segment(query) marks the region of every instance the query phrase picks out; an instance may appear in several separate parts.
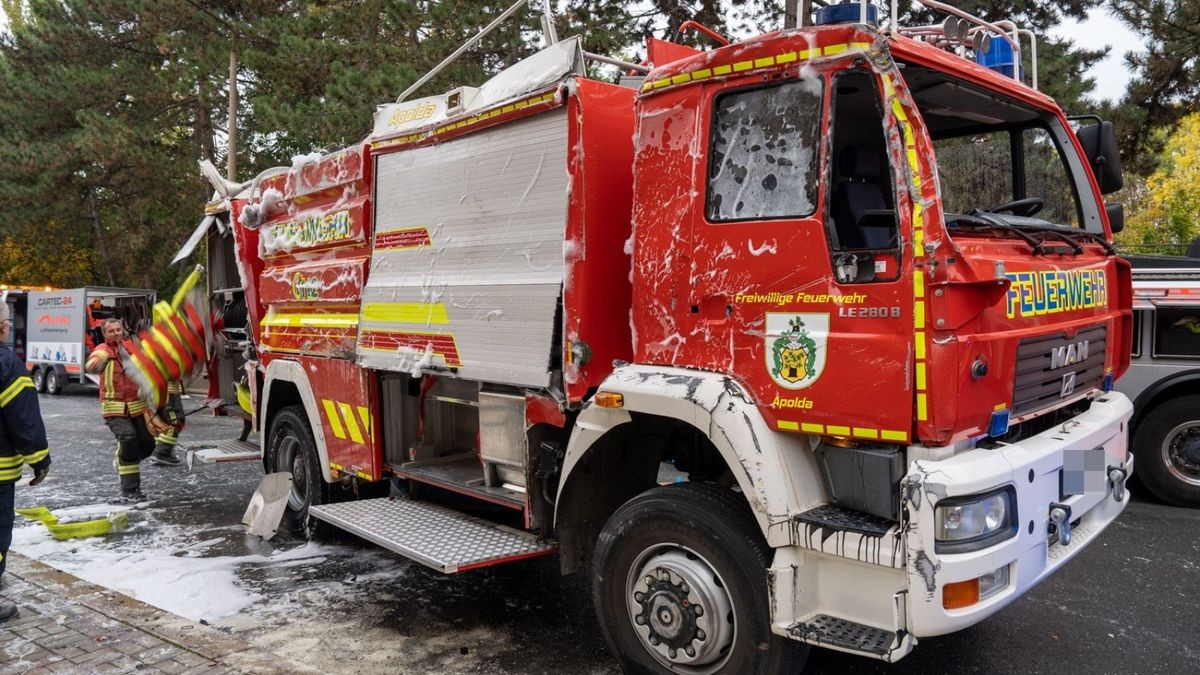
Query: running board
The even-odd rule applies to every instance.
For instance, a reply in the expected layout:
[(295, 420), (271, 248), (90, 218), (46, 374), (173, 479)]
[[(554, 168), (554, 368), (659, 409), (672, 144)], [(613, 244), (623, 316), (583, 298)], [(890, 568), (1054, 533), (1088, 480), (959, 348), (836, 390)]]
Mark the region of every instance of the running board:
[(554, 553), (558, 549), (553, 542), (540, 542), (534, 535), (503, 526), (432, 503), (387, 497), (313, 506), (309, 508), (309, 515), (432, 568), (448, 574)]
[(795, 624), (788, 629), (792, 636), (808, 644), (834, 648), (840, 650), (892, 661), (891, 653), (901, 647), (904, 640), (898, 638), (897, 633), (890, 631), (823, 614), (820, 614)]
[(255, 443), (233, 439), (223, 439), (214, 441), (194, 440), (178, 441), (176, 448), (185, 454), (187, 465), (190, 470), (195, 462), (207, 464), (254, 460), (262, 458), (259, 446)]

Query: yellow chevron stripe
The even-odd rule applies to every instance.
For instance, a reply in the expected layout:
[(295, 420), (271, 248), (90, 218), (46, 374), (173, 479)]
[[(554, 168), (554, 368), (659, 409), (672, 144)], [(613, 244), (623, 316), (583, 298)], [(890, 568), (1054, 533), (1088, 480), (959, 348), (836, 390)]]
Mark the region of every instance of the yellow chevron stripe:
[(364, 439), (359, 426), (355, 418), (354, 412), (351, 406), (347, 403), (338, 401), (337, 406), (340, 411), (351, 440), (355, 443), (363, 443)]
[(367, 407), (363, 406), (357, 406), (357, 410), (363, 426), (365, 436), (373, 440), (373, 422), (371, 414)]
[(48, 455), (48, 449), (43, 449), (24, 456), (24, 461), (29, 464), (35, 464), (44, 460)]
[(0, 407), (4, 407), (14, 399), (22, 391), (27, 388), (34, 388), (31, 378), (27, 376), (20, 376), (7, 388), (0, 395)]
[(322, 403), (332, 431), (337, 438), (342, 439), (346, 439), (346, 434), (339, 417), (337, 410), (333, 401), (326, 399), (322, 399)]

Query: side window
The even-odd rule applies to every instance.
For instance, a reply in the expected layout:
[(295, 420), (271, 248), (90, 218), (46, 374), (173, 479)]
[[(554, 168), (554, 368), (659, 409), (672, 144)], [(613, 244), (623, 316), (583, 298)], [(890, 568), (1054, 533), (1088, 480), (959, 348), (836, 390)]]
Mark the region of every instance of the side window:
[(883, 126), (883, 115), (874, 76), (866, 71), (849, 71), (838, 75), (833, 84), (832, 140), (833, 184), (831, 206), (827, 219), (830, 224), (830, 245), (836, 251), (893, 249), (899, 246), (895, 199), (895, 190)]
[(1192, 309), (1158, 307), (1154, 314), (1154, 356), (1193, 358), (1200, 357), (1200, 311)]
[(1024, 161), (1025, 196), (1042, 199), (1044, 205), (1036, 217), (1058, 225), (1078, 227), (1079, 215), (1072, 179), (1068, 173), (1062, 156), (1055, 142), (1047, 130), (1039, 127), (1024, 129), (1022, 136), (1022, 145)]
[(1149, 312), (1146, 310), (1135, 310), (1133, 318), (1133, 323), (1131, 353), (1131, 357), (1140, 357), (1142, 354), (1142, 334), (1144, 323), (1144, 316)]
[(818, 141), (821, 127), (822, 93), (820, 80), (795, 80), (772, 86), (739, 91), (720, 96), (716, 101), (710, 138), (710, 159), (707, 192), (707, 217), (711, 222), (804, 217), (815, 213), (818, 195)]

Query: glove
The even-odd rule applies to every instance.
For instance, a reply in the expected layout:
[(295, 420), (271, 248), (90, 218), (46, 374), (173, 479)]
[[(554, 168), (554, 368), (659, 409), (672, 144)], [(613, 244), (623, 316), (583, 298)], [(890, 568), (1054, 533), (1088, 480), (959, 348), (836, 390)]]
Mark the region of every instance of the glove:
[(29, 486), (35, 486), (41, 483), (47, 475), (49, 470), (49, 465), (45, 465), (40, 468), (34, 468), (34, 476), (29, 483)]

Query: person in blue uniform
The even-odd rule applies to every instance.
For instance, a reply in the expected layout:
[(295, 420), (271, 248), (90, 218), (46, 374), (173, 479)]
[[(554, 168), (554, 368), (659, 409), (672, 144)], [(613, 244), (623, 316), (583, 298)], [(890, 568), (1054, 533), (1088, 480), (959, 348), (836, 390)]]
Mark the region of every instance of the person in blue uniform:
[[(2, 582), (14, 524), (14, 510), (15, 484), (21, 476), (23, 468), (27, 463), (35, 473), (29, 485), (36, 485), (44, 479), (50, 466), (48, 444), (35, 387), (23, 362), (6, 345), (12, 325), (7, 304), (0, 300), (0, 585)], [(18, 614), (16, 605), (0, 598), (0, 622), (7, 621)]]

